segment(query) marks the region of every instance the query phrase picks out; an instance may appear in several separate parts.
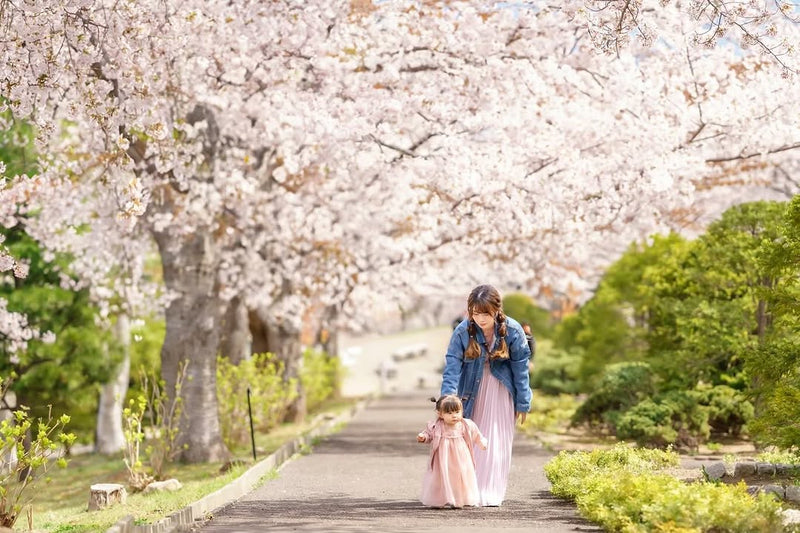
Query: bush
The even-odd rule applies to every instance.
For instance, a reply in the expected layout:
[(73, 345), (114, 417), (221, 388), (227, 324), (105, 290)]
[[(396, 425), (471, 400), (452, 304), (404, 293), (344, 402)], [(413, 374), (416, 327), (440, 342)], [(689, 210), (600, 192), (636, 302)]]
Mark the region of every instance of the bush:
[(572, 419), (572, 425), (589, 424), (590, 426), (603, 425), (615, 430), (620, 413), (644, 399), (653, 395), (655, 387), (653, 374), (649, 364), (641, 362), (624, 362), (610, 365), (606, 368), (599, 386), (577, 410)]
[(532, 333), (537, 340), (547, 338), (552, 338), (553, 334), (553, 329), (552, 320), (549, 311), (537, 306), (532, 299), (528, 295), (520, 293), (512, 293), (505, 296), (502, 302), (504, 313), (521, 323), (528, 323), (531, 327)]
[(619, 445), (610, 450), (597, 450), (590, 452), (562, 452), (545, 465), (545, 472), (552, 485), (552, 494), (574, 500), (581, 514), (610, 531), (639, 532), (738, 532), (742, 531), (775, 532), (782, 531), (780, 506), (771, 496), (764, 494), (753, 497), (749, 495), (744, 484), (735, 485), (715, 484), (704, 482), (686, 484), (663, 472), (664, 468), (678, 464), (678, 456), (674, 452), (631, 448)]
[(639, 445), (664, 447), (668, 444), (675, 444), (682, 448), (696, 449), (700, 442), (707, 439), (709, 435), (708, 415), (709, 408), (700, 404), (701, 394), (695, 391), (669, 391), (654, 399), (646, 399), (622, 413), (617, 422), (616, 433), (617, 438), (635, 440)]
[(317, 408), (326, 400), (338, 394), (342, 378), (342, 367), (338, 358), (329, 356), (326, 352), (307, 348), (303, 355), (303, 364), (300, 374), (301, 383), (306, 395), (306, 408), (310, 412)]
[(544, 341), (539, 344), (531, 375), (531, 387), (536, 390), (547, 395), (570, 394), (578, 394), (579, 390), (578, 374), (581, 362), (581, 356), (579, 351), (568, 351), (552, 349), (550, 341)]
[(719, 434), (725, 434), (739, 437), (745, 427), (752, 419), (754, 415), (754, 408), (752, 403), (747, 400), (744, 393), (726, 385), (718, 385), (716, 386), (698, 386), (697, 390), (702, 394), (702, 403), (708, 406), (708, 423), (712, 432)]
[[(65, 426), (70, 422), (70, 416), (63, 414), (55, 420), (50, 416), (34, 420), (29, 415), (27, 408), (21, 407), (12, 413), (13, 419), (0, 421), (0, 528), (11, 528), (17, 520), (23, 508), (30, 505), (35, 498), (37, 485), (43, 481), (42, 474), (46, 473), (52, 459), (60, 447), (68, 447), (75, 441), (75, 435), (64, 431)], [(4, 397), (10, 383), (10, 379), (0, 378), (0, 399)], [(67, 466), (67, 462), (63, 457), (56, 460), (56, 464), (62, 468)], [(26, 447), (25, 442), (30, 437), (30, 444)]]
[(567, 426), (577, 407), (579, 401), (575, 396), (567, 394), (553, 395), (545, 395), (535, 393), (533, 399), (530, 412), (528, 413), (524, 427), (527, 430), (553, 432), (561, 430)]
[(283, 381), (283, 365), (272, 353), (254, 354), (252, 358), (235, 365), (226, 358), (218, 357), (217, 372), (217, 394), (221, 428), (224, 442), (230, 448), (246, 445), (249, 441), (247, 390), (250, 389), (253, 424), (259, 431), (267, 432), (280, 423), (284, 416), (288, 405), (297, 396), (295, 380)]

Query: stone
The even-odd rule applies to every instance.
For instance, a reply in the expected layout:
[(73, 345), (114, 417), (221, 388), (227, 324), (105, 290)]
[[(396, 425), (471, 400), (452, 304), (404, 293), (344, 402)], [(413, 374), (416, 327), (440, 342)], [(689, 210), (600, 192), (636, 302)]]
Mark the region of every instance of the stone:
[(742, 478), (755, 475), (757, 470), (756, 467), (756, 463), (752, 462), (736, 462), (734, 469), (734, 477), (741, 479)]
[(800, 486), (795, 485), (791, 485), (786, 487), (785, 492), (785, 499), (792, 502), (800, 503)]
[(762, 462), (758, 462), (756, 465), (757, 474), (762, 475), (775, 475), (775, 465), (772, 463)]
[(752, 486), (747, 486), (747, 493), (750, 495), (754, 496), (760, 493), (761, 491), (761, 487), (757, 485), (750, 485)]
[(800, 524), (800, 510), (789, 509), (783, 511), (783, 521), (784, 525)]
[(152, 482), (145, 487), (142, 494), (147, 494), (151, 492), (174, 491), (178, 490), (182, 488), (182, 484), (178, 480), (173, 478), (174, 479), (170, 479), (162, 481), (156, 481)]
[(709, 481), (715, 481), (719, 480), (727, 474), (725, 463), (722, 461), (717, 461), (703, 466), (703, 470), (706, 477)]
[(762, 486), (762, 492), (769, 494), (775, 494), (779, 499), (783, 499), (785, 495), (785, 490), (783, 486), (771, 484)]
[(105, 483), (95, 484), (90, 486), (90, 495), (88, 505), (89, 511), (102, 509), (120, 503), (125, 503), (127, 498), (127, 494), (125, 489), (121, 484)]

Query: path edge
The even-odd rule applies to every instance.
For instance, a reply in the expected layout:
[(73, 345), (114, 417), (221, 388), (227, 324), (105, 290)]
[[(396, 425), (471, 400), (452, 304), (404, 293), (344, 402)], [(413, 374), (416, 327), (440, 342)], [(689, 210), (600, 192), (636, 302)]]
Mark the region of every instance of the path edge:
[(107, 529), (105, 533), (168, 533), (182, 529), (187, 529), (196, 522), (208, 519), (213, 512), (235, 501), (254, 490), (264, 476), (283, 465), (304, 447), (312, 445), (315, 439), (333, 434), (338, 426), (350, 422), (355, 415), (376, 399), (375, 394), (356, 402), (354, 406), (342, 413), (331, 418), (320, 415), (321, 420), (314, 427), (304, 434), (284, 444), (269, 456), (258, 462), (229, 484), (152, 524), (136, 524), (134, 515), (126, 516)]

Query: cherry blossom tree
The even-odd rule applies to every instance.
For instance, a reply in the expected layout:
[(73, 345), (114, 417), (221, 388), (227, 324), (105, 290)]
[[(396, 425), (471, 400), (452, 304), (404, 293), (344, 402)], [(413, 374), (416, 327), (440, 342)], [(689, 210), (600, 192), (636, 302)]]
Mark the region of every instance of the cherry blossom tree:
[[(707, 210), (738, 201), (741, 186), (796, 192), (798, 134), (797, 91), (792, 90), (794, 11), (781, 8), (758, 17), (724, 3), (569, 2), (557, 7), (534, 1), (519, 8), (482, 6), (469, 2), (274, 2), (61, 0), (44, 4), (24, 0), (3, 3), (2, 97), (15, 116), (30, 118), (38, 127), (41, 171), (35, 179), (16, 178), (10, 188), (37, 217), (35, 236), (50, 248), (74, 252), (88, 284), (129, 303), (142, 300), (138, 272), (151, 238), (156, 242), (165, 274), (167, 334), (162, 352), (162, 375), (173, 388), (181, 360), (190, 360), (182, 425), (187, 461), (217, 460), (225, 455), (216, 414), (215, 363), (226, 309), (236, 297), (265, 325), (288, 360), (296, 359), (300, 319), (309, 301), (329, 309), (340, 319), (368, 326), (370, 308), (379, 303), (412, 301), (414, 293), (466, 290), (479, 279), (557, 292), (588, 291), (593, 277), (630, 241), (660, 230), (685, 228)], [(712, 191), (712, 206), (696, 204), (697, 192)]]

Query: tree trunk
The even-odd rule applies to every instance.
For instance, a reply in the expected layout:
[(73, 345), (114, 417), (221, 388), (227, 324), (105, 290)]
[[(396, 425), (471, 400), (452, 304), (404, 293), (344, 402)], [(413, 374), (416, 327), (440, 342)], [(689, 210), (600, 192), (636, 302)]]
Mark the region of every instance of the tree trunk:
[(187, 374), (181, 390), (182, 412), (178, 442), (179, 459), (191, 463), (225, 461), (230, 454), (222, 441), (216, 394), (216, 360), (220, 337), (221, 314), (224, 304), (219, 297), (217, 274), (219, 263), (219, 252), (211, 235), (205, 232), (197, 232), (176, 243), (171, 235), (155, 232), (154, 236), (160, 250), (166, 288), (176, 296), (166, 308), (166, 332), (162, 353), (162, 374), (170, 401), (175, 395), (175, 387), (180, 364), (188, 362)]
[(284, 382), (295, 378), (297, 385), (297, 398), (289, 404), (284, 422), (303, 422), (307, 413), (305, 392), (300, 379), (303, 357), (300, 340), (300, 328), (289, 320), (275, 319), (266, 308), (258, 308), (255, 313), (251, 313), (251, 318), (255, 316), (261, 324), (256, 330), (260, 330), (265, 334), (263, 338), (268, 342), (267, 351), (274, 353), (277, 359), (284, 364)]
[(320, 328), (319, 343), (323, 351), (327, 353), (330, 357), (338, 357), (338, 326), (337, 322), (338, 318), (338, 308), (332, 305), (325, 308), (322, 318)]
[(129, 317), (125, 314), (119, 314), (114, 330), (114, 334), (123, 349), (123, 359), (118, 368), (118, 372), (115, 379), (103, 385), (100, 396), (98, 408), (95, 438), (95, 452), (106, 455), (111, 455), (123, 449), (125, 444), (122, 419), (122, 412), (128, 387), (130, 370), (130, 324)]
[(232, 364), (238, 364), (243, 361), (249, 359), (251, 354), (251, 346), (249, 324), (249, 316), (248, 311), (242, 299), (237, 297), (229, 302), (223, 319), (220, 348), (221, 355), (228, 358)]

